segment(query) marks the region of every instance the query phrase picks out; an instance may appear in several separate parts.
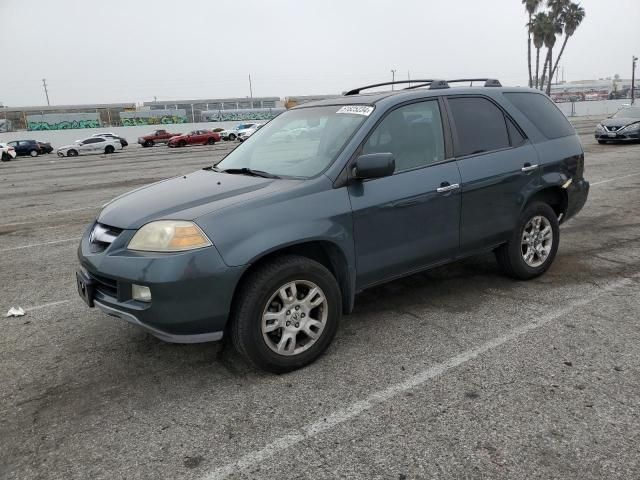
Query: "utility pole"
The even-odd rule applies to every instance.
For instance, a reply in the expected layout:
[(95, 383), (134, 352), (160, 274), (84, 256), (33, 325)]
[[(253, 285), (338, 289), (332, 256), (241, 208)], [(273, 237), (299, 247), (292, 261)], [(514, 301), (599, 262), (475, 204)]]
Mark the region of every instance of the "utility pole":
[[(395, 75), (396, 71), (395, 69), (391, 69), (392, 77), (392, 82), (395, 82)], [(394, 90), (394, 86), (392, 83), (392, 91)]]
[(47, 105), (50, 106), (50, 104), (47, 87), (46, 81), (47, 80), (43, 78), (42, 80), (45, 93), (47, 102)]
[(635, 76), (636, 64), (639, 58), (634, 55), (633, 57), (632, 55), (632, 72), (631, 93), (631, 105), (635, 105)]
[(410, 71), (408, 71), (407, 74), (407, 78), (409, 82), (409, 87), (411, 87), (411, 82)]
[(249, 73), (249, 82), (250, 94), (250, 98), (253, 99), (252, 84), (251, 76)]

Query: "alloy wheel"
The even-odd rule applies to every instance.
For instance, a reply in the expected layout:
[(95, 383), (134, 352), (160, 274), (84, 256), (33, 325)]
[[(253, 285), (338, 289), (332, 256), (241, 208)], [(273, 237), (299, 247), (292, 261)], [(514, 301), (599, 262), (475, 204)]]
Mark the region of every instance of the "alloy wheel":
[(540, 267), (548, 258), (553, 246), (553, 231), (549, 220), (543, 216), (539, 215), (533, 217), (528, 221), (523, 230), (521, 242), (521, 250), (523, 259), (528, 266), (534, 268)]
[(263, 311), (261, 323), (263, 338), (269, 349), (279, 355), (291, 356), (299, 354), (310, 348), (321, 336), (326, 324), (328, 315), (328, 308), (326, 296), (320, 287), (314, 283), (306, 280), (296, 280), (287, 283), (282, 286), (272, 295)]

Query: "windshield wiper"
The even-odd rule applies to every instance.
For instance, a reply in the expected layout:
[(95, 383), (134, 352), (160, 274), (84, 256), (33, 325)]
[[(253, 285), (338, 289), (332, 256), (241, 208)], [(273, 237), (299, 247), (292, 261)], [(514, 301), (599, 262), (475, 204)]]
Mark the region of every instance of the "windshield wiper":
[(281, 177), (261, 170), (256, 170), (245, 167), (242, 168), (233, 168), (222, 170), (218, 170), (224, 173), (235, 174), (241, 174), (255, 176), (259, 177), (277, 179)]

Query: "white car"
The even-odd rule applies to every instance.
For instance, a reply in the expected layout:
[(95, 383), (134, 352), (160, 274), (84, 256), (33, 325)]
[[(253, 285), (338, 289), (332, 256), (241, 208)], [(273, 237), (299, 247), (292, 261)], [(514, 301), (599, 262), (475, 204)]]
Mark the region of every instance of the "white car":
[(251, 127), (243, 130), (239, 133), (237, 138), (241, 143), (253, 134), (263, 126), (262, 124), (255, 124)]
[(119, 140), (122, 145), (123, 148), (128, 146), (128, 144), (127, 140), (122, 137), (121, 137), (114, 133), (110, 132), (103, 132), (105, 133), (101, 133), (93, 134), (92, 137), (98, 137), (109, 138)]
[(0, 160), (3, 161), (9, 161), (16, 158), (17, 155), (15, 151), (14, 147), (11, 146), (5, 143), (0, 143)]
[(123, 149), (119, 139), (103, 137), (91, 137), (84, 140), (77, 140), (74, 144), (65, 146), (58, 148), (57, 153), (58, 157), (70, 157), (88, 154), (110, 154)]
[(234, 128), (229, 130), (225, 130), (221, 132), (219, 132), (222, 139), (225, 140), (230, 140), (232, 141), (237, 139), (240, 135), (242, 133), (246, 130), (253, 128), (258, 124), (255, 123), (241, 123)]

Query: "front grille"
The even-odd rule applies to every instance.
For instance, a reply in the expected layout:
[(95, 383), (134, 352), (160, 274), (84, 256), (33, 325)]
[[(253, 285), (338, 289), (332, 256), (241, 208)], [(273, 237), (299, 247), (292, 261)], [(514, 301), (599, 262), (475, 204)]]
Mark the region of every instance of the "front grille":
[(91, 272), (87, 272), (90, 278), (95, 281), (95, 286), (96, 290), (105, 295), (110, 296), (116, 298), (118, 297), (118, 283), (116, 280), (96, 274)]
[(122, 233), (123, 229), (102, 224), (96, 222), (90, 235), (91, 253), (100, 253), (106, 250), (117, 237)]

